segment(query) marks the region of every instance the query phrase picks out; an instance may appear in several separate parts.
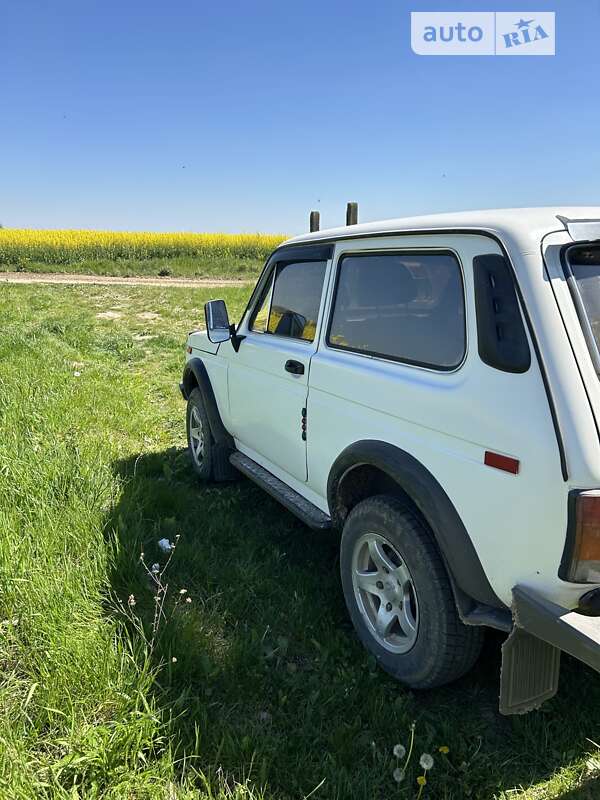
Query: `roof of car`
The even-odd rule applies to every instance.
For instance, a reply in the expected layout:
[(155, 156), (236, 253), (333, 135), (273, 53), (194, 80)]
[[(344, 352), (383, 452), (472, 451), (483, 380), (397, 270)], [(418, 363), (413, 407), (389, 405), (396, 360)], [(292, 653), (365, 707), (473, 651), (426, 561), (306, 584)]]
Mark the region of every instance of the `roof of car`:
[(541, 237), (550, 232), (565, 230), (565, 226), (558, 216), (572, 220), (600, 219), (600, 206), (575, 207), (565, 206), (489, 209), (406, 217), (340, 227), (304, 234), (288, 240), (285, 244), (337, 239), (354, 238), (360, 236), (409, 232), (423, 232), (441, 230), (463, 230), (485, 231), (503, 238), (509, 237), (523, 248), (532, 243), (537, 249)]

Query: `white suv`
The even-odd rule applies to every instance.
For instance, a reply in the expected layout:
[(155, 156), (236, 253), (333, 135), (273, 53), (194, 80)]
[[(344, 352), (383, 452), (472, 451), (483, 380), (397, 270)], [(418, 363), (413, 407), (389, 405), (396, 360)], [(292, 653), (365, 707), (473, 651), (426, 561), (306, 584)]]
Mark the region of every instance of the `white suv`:
[(415, 689), (440, 685), (463, 675), (477, 660), (485, 625), (509, 632), (504, 646), (499, 705), (505, 714), (533, 709), (557, 691), (561, 649), (600, 669), (600, 208), (540, 208), (449, 214), (350, 226), (296, 237), (278, 248), (269, 259), (237, 327), (230, 325), (223, 300), (206, 304), (206, 331), (190, 333), (182, 389), (187, 405), (188, 441), (195, 469), (203, 480), (229, 480), (241, 470), (312, 528), (341, 530), (341, 578), (347, 606), (358, 635), (384, 669)]

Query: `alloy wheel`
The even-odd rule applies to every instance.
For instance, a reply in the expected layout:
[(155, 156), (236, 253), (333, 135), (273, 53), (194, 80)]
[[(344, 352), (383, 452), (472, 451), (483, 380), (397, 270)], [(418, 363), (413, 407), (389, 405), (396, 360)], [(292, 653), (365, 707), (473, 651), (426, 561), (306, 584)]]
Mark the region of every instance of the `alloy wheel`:
[(204, 455), (204, 432), (201, 418), (197, 408), (195, 407), (191, 408), (189, 435), (189, 443), (192, 456), (198, 466), (202, 463)]
[(392, 653), (399, 654), (408, 652), (416, 642), (419, 623), (419, 613), (417, 597), (413, 580), (405, 561), (394, 545), (382, 535), (375, 533), (365, 533), (358, 540), (354, 549), (352, 563), (352, 579), (356, 602), (373, 636), (381, 646)]

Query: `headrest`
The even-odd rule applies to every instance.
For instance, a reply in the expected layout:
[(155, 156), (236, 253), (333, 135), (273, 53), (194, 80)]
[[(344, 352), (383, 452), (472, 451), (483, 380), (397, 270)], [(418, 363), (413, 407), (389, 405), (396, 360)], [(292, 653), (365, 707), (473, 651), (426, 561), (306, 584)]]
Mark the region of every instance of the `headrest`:
[(348, 280), (347, 286), (352, 305), (369, 306), (394, 305), (408, 303), (416, 298), (418, 293), (417, 283), (399, 256), (382, 255), (382, 256), (373, 255), (368, 257), (347, 257), (343, 263), (343, 269), (354, 273), (353, 279)]

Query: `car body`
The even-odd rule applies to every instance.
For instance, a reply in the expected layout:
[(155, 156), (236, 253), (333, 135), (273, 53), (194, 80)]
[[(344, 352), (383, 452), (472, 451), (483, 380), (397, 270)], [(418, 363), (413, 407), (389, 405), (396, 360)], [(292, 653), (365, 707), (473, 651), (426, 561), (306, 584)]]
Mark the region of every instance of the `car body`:
[[(528, 710), (556, 692), (561, 649), (600, 669), (596, 613), (600, 613), (600, 570), (596, 561), (596, 491), (600, 486), (600, 362), (595, 335), (600, 296), (597, 243), (600, 238), (600, 206), (475, 211), (391, 220), (314, 232), (286, 241), (269, 259), (237, 327), (230, 326), (222, 305), (208, 304), (208, 330), (189, 334), (182, 390), (187, 399), (196, 388), (206, 413), (202, 442), (212, 445), (212, 478), (231, 478), (231, 464), (252, 478), (313, 527), (343, 529), (356, 505), (373, 497), (396, 498), (428, 532), (447, 574), (462, 625), (495, 627), (511, 634), (504, 646), (501, 707), (506, 713)], [(376, 620), (381, 603), (362, 593), (355, 613)], [(390, 552), (409, 548), (402, 532)]]

